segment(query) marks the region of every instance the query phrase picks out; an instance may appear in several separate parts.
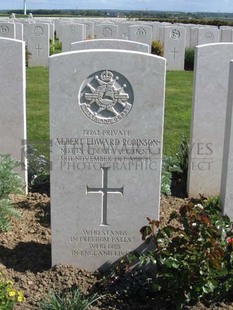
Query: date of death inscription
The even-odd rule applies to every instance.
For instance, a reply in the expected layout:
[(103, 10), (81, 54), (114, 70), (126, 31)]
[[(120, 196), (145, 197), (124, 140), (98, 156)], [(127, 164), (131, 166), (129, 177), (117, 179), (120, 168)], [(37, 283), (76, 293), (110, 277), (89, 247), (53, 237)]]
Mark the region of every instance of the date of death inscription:
[(63, 137), (54, 139), (52, 142), (53, 147), (51, 152), (55, 151), (61, 164), (61, 170), (71, 170), (100, 169), (100, 167), (111, 167), (116, 170), (121, 169), (127, 170), (134, 169), (149, 169), (156, 170), (157, 163), (161, 156), (161, 141), (155, 137), (137, 137), (132, 130), (83, 130), (81, 137)]

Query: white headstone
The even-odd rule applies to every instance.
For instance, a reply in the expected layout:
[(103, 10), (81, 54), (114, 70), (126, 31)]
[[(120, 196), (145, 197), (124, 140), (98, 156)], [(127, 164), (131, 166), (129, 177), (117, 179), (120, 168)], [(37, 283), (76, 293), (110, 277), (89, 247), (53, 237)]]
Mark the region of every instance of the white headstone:
[(60, 25), (59, 39), (62, 44), (62, 50), (63, 52), (70, 51), (70, 44), (73, 42), (82, 41), (86, 39), (86, 26), (83, 24), (78, 24), (76, 23), (68, 24), (67, 23), (65, 24)]
[(220, 40), (220, 32), (218, 28), (210, 27), (204, 27), (202, 28), (198, 28), (198, 36), (197, 45), (208, 44), (214, 43), (218, 43)]
[(66, 53), (50, 57), (50, 136), (53, 144), (51, 158), (53, 168), (51, 172), (52, 260), (53, 265), (60, 263), (71, 265), (90, 270), (104, 268), (130, 251), (143, 246), (139, 230), (145, 223), (146, 216), (159, 218), (159, 211), (164, 100), (165, 76), (165, 59), (145, 53), (117, 50), (87, 50)]
[(89, 40), (94, 39), (94, 22), (90, 21), (85, 21), (80, 23), (83, 24), (86, 26), (86, 39)]
[(130, 40), (143, 43), (148, 45), (151, 46), (152, 40), (152, 29), (150, 26), (142, 25), (134, 25), (129, 27), (129, 40)]
[(159, 38), (158, 40), (162, 43), (164, 43), (165, 33), (165, 27), (170, 26), (172, 25), (169, 23), (160, 23), (159, 28)]
[(15, 23), (15, 39), (23, 41), (24, 37), (23, 36), (23, 24), (19, 23)]
[(228, 98), (226, 114), (226, 118), (225, 137), (224, 144), (223, 163), (222, 168), (221, 189), (220, 197), (221, 201), (221, 205), (223, 206), (223, 213), (226, 214), (233, 220), (233, 162), (233, 103), (233, 60), (230, 63), (230, 69), (228, 89)]
[(114, 39), (110, 40), (102, 39), (98, 39), (94, 40), (89, 40), (71, 43), (71, 51), (77, 50), (92, 49), (118, 49), (136, 51), (140, 52), (149, 53), (150, 49), (148, 45), (142, 43), (131, 41), (122, 40)]
[(15, 39), (15, 24), (13, 23), (8, 23), (0, 22), (0, 37), (3, 37)]
[(133, 25), (136, 23), (128, 22), (123, 22), (118, 24), (118, 38), (124, 40), (128, 40), (129, 38), (129, 26)]
[(16, 40), (4, 38), (0, 38), (1, 65), (0, 76), (1, 81), (0, 86), (0, 93), (1, 97), (0, 108), (1, 112), (0, 131), (0, 154), (11, 154), (11, 156), (22, 164), (22, 168), (20, 172), (23, 178), (27, 190), (27, 169), (25, 148), (26, 138), (26, 115), (25, 92), (25, 42)]
[(190, 48), (195, 48), (198, 44), (198, 28), (197, 26), (195, 27), (191, 27), (190, 32)]
[(185, 47), (187, 48), (191, 48), (191, 28), (194, 26), (191, 24), (183, 24), (183, 28), (184, 26), (186, 30), (186, 32)]
[(25, 25), (23, 26), (27, 28), (28, 40), (27, 45), (29, 56), (28, 63), (29, 67), (38, 66), (48, 66), (49, 46), (49, 25), (47, 24), (38, 24), (32, 23), (34, 24)]
[(221, 36), (220, 41), (223, 42), (233, 42), (233, 29), (231, 28), (224, 28), (226, 29), (221, 29)]
[(164, 56), (167, 60), (167, 70), (184, 70), (185, 50), (185, 28), (177, 27), (173, 26), (175, 27), (165, 27), (164, 51)]
[(100, 25), (96, 25), (95, 30), (96, 35), (96, 39), (117, 39), (118, 37), (118, 27), (117, 25), (109, 24), (98, 24)]
[(199, 46), (196, 49), (195, 70), (193, 94), (193, 102), (190, 147), (191, 147), (189, 163), (188, 188), (188, 195), (198, 197), (200, 193), (209, 196), (220, 194), (220, 188), (222, 165), (224, 136), (227, 99), (227, 95), (229, 71), (229, 63), (233, 56), (233, 44), (229, 43), (218, 43)]

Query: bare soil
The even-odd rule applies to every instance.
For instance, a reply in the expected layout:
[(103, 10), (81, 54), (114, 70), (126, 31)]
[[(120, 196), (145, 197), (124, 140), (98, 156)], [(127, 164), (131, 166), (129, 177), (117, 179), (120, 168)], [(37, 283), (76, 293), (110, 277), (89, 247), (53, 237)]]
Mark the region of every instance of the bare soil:
[[(50, 291), (59, 291), (77, 286), (79, 287), (83, 294), (87, 294), (94, 290), (98, 289), (98, 284), (102, 277), (99, 273), (92, 273), (84, 270), (80, 270), (71, 266), (65, 266), (57, 265), (51, 269), (51, 243), (50, 220), (50, 199), (46, 194), (30, 193), (27, 197), (18, 195), (10, 197), (13, 201), (15, 208), (19, 210), (21, 214), (21, 219), (12, 221), (12, 229), (6, 233), (0, 233), (0, 270), (7, 279), (13, 280), (15, 287), (23, 292), (26, 298), (26, 302), (15, 307), (16, 310), (21, 310), (40, 309), (40, 300)], [(124, 301), (124, 303), (117, 299), (115, 295), (107, 295), (99, 300), (93, 309), (99, 309), (103, 310), (108, 309), (122, 310), (131, 309), (145, 309), (162, 310), (151, 300), (145, 301), (141, 304), (136, 303), (132, 300)], [(161, 221), (166, 221), (173, 210), (177, 210), (184, 201), (184, 199), (173, 197), (162, 197), (161, 202)], [(192, 306), (192, 310), (202, 310), (207, 309), (218, 310), (222, 309), (233, 310), (233, 304), (224, 304), (214, 305), (208, 308), (203, 305)], [(166, 306), (163, 310), (167, 310)]]

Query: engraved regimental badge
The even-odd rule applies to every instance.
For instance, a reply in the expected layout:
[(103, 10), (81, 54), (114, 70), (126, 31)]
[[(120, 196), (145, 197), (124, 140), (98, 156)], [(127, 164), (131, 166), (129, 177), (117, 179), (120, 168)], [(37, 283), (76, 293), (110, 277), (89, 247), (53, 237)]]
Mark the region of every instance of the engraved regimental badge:
[(171, 39), (176, 40), (180, 38), (180, 31), (177, 29), (173, 29), (170, 33), (170, 35)]
[(95, 73), (88, 77), (81, 87), (79, 95), (79, 103), (80, 107), (85, 115), (94, 122), (102, 124), (108, 124), (115, 123), (119, 121), (127, 115), (130, 111), (132, 107), (133, 103), (133, 91), (131, 86), (128, 80), (122, 75), (114, 71), (107, 70), (103, 70)]

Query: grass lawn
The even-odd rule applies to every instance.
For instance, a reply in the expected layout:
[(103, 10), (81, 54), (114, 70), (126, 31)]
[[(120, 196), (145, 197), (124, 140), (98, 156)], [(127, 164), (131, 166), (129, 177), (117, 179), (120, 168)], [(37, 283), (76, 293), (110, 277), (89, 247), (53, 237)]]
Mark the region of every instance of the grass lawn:
[[(192, 94), (192, 85), (193, 73), (185, 71), (172, 71), (167, 72), (166, 91), (166, 96), (164, 130), (164, 154), (174, 156), (179, 147), (181, 140), (184, 135), (188, 138), (189, 136), (191, 116)], [(48, 83), (48, 68), (36, 67), (34, 68), (27, 68), (26, 74), (27, 80), (27, 91), (26, 95), (27, 99), (27, 127), (28, 143), (36, 147), (40, 152), (48, 157), (49, 153), (49, 106)]]
[(26, 68), (26, 85), (27, 119), (27, 134), (28, 144), (29, 144), (35, 147), (44, 155), (48, 158), (49, 152), (49, 101), (48, 78), (48, 69), (43, 67), (36, 67), (32, 68)]
[(165, 108), (164, 131), (164, 154), (174, 156), (178, 149), (181, 142), (183, 136), (186, 136), (189, 140), (190, 132), (191, 117), (192, 101), (192, 94), (193, 72), (187, 71), (171, 71), (167, 72), (166, 87)]

